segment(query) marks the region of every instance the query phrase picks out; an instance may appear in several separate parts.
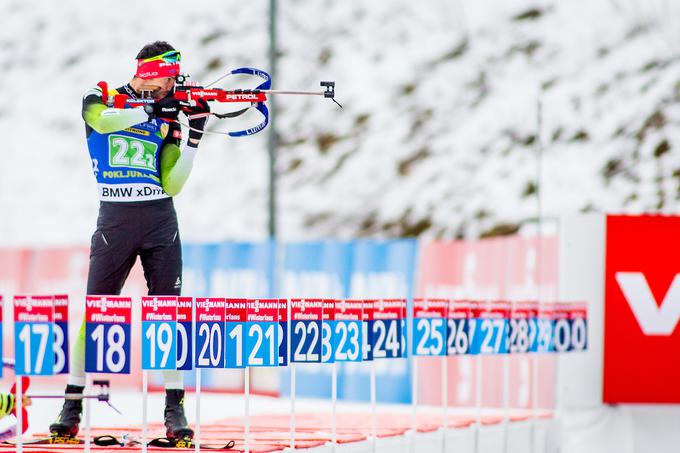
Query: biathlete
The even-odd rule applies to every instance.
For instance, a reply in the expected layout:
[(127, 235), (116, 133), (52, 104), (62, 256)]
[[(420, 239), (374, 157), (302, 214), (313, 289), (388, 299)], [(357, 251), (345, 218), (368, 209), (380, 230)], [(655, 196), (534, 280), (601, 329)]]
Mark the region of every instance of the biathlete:
[[(91, 240), (87, 295), (120, 295), (126, 278), (139, 255), (150, 295), (180, 295), (182, 284), (182, 262), (180, 236), (172, 197), (181, 191), (190, 174), (208, 115), (189, 120), (190, 132), (185, 146), (181, 149), (181, 128), (176, 119), (183, 108), (173, 97), (175, 79), (180, 73), (180, 53), (165, 41), (158, 41), (144, 46), (137, 56), (137, 71), (129, 83), (107, 93), (108, 97), (121, 93), (135, 99), (152, 97), (155, 103), (133, 108), (111, 108), (103, 100), (101, 87), (92, 88), (83, 98), (82, 114), (91, 161), (99, 192), (100, 205), (96, 228)], [(165, 401), (164, 420), (168, 439), (193, 439), (193, 431), (188, 425), (183, 406), (184, 396), (182, 371), (164, 371)], [(85, 384), (84, 357), (85, 327), (84, 321), (72, 349), (69, 378), (65, 394), (83, 394)], [(58, 417), (49, 428), (53, 436), (74, 436), (78, 433), (82, 410), (82, 399), (66, 400)], [(202, 101), (188, 113), (192, 115), (210, 112), (207, 102)]]

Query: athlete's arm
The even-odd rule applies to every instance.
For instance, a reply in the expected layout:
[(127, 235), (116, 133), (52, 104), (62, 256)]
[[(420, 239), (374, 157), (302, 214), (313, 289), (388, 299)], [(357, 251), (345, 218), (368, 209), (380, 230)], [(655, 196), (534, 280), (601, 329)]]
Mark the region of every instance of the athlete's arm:
[(6, 393), (0, 393), (0, 418), (4, 417), (10, 414), (14, 408), (14, 395)]
[(110, 108), (104, 104), (101, 97), (102, 93), (100, 87), (95, 87), (84, 95), (83, 101), (82, 116), (87, 125), (99, 133), (103, 134), (117, 131), (125, 129), (134, 125), (148, 121), (149, 116), (142, 107), (124, 109)]
[(193, 166), (193, 162), (197, 152), (198, 143), (190, 139), (188, 143), (180, 151), (181, 135), (181, 127), (177, 122), (169, 123), (169, 130), (162, 146), (160, 158), (160, 167), (161, 184), (163, 189), (168, 195), (173, 196), (177, 195), (181, 191), (189, 176)]

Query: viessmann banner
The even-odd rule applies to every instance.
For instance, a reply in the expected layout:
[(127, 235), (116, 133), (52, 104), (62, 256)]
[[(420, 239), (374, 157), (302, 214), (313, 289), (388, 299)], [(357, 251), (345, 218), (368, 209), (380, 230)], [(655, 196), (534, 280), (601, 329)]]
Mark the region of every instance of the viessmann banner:
[(680, 329), (677, 325), (680, 315), (680, 217), (660, 216), (608, 216), (606, 227), (606, 253), (604, 366), (603, 401), (609, 403), (680, 403)]

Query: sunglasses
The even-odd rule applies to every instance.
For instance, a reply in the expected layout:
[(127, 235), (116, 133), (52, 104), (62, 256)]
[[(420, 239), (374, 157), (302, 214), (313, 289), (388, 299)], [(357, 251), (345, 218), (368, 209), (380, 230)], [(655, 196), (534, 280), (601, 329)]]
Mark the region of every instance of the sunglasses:
[(144, 63), (149, 62), (157, 61), (161, 60), (167, 63), (175, 63), (181, 61), (181, 55), (179, 51), (175, 50), (171, 50), (159, 55), (142, 60)]

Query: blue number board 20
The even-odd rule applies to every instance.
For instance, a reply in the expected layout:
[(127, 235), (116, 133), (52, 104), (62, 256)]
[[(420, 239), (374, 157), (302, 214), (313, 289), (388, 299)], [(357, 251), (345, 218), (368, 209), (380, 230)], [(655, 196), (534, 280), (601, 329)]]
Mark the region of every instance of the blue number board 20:
[(225, 298), (203, 298), (196, 298), (196, 333), (195, 358), (195, 366), (198, 368), (223, 368), (225, 364), (224, 340), (225, 336)]

